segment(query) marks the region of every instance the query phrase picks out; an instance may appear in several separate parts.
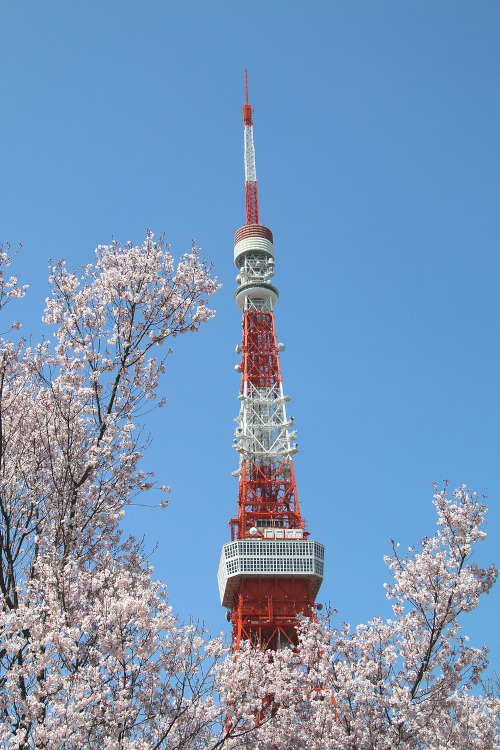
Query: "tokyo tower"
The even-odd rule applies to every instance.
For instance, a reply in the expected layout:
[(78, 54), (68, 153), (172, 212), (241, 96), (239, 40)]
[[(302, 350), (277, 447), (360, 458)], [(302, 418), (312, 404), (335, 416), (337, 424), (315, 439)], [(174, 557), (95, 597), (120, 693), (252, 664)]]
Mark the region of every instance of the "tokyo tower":
[(297, 616), (302, 613), (309, 616), (314, 612), (315, 598), (322, 582), (324, 566), (324, 546), (310, 539), (299, 506), (292, 457), (297, 451), (294, 418), (287, 415), (286, 405), (290, 399), (284, 394), (278, 353), (285, 348), (276, 339), (273, 311), (278, 299), (278, 290), (271, 282), (274, 273), (275, 257), (272, 232), (259, 222), (258, 198), (253, 133), (253, 110), (248, 101), (247, 73), (245, 70), (245, 103), (243, 107), (246, 212), (246, 224), (235, 233), (234, 261), (237, 268), (235, 300), (242, 312), (242, 343), (236, 347), (242, 362), (235, 367), (241, 374), (240, 405), (233, 447), (239, 452), (239, 465), (234, 474), (239, 480), (237, 517), (231, 519), (231, 541), (223, 546), (218, 572), (218, 579), (221, 602), (233, 627), (233, 646), (236, 650), (243, 638), (259, 647), (273, 649), (297, 645)]

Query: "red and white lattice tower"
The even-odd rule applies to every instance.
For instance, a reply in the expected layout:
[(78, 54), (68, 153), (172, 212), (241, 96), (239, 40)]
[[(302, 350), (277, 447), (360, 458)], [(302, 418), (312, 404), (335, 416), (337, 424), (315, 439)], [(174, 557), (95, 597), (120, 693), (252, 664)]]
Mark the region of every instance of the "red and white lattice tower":
[(236, 348), (243, 360), (235, 368), (241, 372), (240, 406), (234, 443), (239, 455), (239, 468), (234, 474), (239, 478), (238, 513), (231, 521), (231, 542), (223, 546), (218, 573), (221, 601), (233, 626), (233, 646), (238, 649), (241, 639), (247, 639), (261, 647), (278, 649), (286, 645), (296, 645), (297, 616), (302, 613), (310, 616), (314, 610), (314, 602), (323, 578), (324, 546), (310, 539), (299, 509), (292, 457), (297, 451), (293, 417), (287, 417), (286, 405), (290, 398), (284, 395), (278, 353), (285, 347), (276, 340), (273, 310), (278, 298), (278, 291), (271, 281), (276, 263), (271, 230), (259, 223), (258, 200), (253, 133), (252, 107), (248, 102), (247, 76), (245, 71), (246, 102), (243, 108), (245, 165), (246, 223), (235, 234), (234, 260), (238, 270), (235, 300), (243, 312), (242, 344)]

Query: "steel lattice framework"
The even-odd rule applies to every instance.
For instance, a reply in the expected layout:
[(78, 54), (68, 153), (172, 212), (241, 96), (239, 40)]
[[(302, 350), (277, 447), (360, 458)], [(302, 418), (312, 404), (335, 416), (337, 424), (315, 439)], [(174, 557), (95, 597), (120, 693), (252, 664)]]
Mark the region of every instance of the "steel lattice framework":
[(274, 272), (275, 258), (272, 232), (259, 222), (252, 108), (248, 102), (247, 76), (245, 71), (245, 104), (243, 108), (245, 168), (246, 224), (235, 233), (234, 261), (238, 269), (235, 299), (242, 312), (242, 343), (236, 348), (242, 362), (235, 367), (241, 372), (240, 407), (233, 446), (239, 452), (239, 467), (233, 474), (239, 479), (238, 514), (231, 521), (231, 542), (224, 545), (219, 566), (218, 579), (222, 605), (228, 608), (233, 627), (233, 644), (236, 649), (243, 637), (265, 648), (277, 648), (296, 643), (297, 616), (301, 613), (310, 615), (323, 577), (324, 546), (309, 539), (299, 507), (292, 457), (298, 451), (293, 417), (287, 417), (286, 405), (290, 399), (284, 394), (278, 353), (285, 348), (276, 339), (273, 309), (278, 299), (278, 291), (271, 282)]

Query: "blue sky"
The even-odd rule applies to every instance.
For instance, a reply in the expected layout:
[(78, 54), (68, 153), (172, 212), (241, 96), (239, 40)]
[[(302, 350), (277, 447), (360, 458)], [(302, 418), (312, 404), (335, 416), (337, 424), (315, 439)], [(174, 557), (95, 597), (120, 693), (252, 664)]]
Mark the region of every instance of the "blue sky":
[[(394, 537), (404, 548), (435, 529), (431, 482), (448, 478), (453, 487), (465, 483), (489, 497), (489, 537), (477, 556), (480, 563), (499, 562), (500, 492), (498, 465), (499, 266), (498, 249), (500, 6), (496, 1), (359, 0), (299, 2), (135, 1), (40, 2), (17, 0), (0, 7), (1, 48), (0, 238), (24, 246), (17, 265), (31, 291), (21, 314), (24, 333), (39, 336), (48, 258), (64, 257), (72, 267), (91, 261), (94, 247), (111, 239), (142, 241), (147, 227), (167, 238), (177, 256), (189, 248), (194, 236), (224, 285), (214, 302), (218, 315), (201, 333), (176, 339), (163, 387), (169, 403), (147, 423), (153, 442), (143, 466), (172, 488), (170, 509), (130, 507), (125, 526), (152, 547), (156, 575), (168, 584), (175, 611), (205, 620), (214, 633), (227, 628), (215, 580), (221, 545), (229, 539), (228, 519), (236, 513), (237, 482), (230, 474), (238, 465), (232, 442), (239, 384), (234, 348), (240, 338), (240, 313), (234, 302), (233, 232), (244, 223), (243, 125), (243, 69), (248, 67), (250, 98), (253, 105), (261, 220), (275, 233), (278, 333), (286, 348), (280, 364), (299, 434), (300, 452), (295, 460), (299, 497), (312, 536), (327, 545), (326, 577), (318, 600), (330, 603), (353, 625), (390, 612), (382, 585), (388, 576), (382, 559)], [(500, 609), (500, 588), (462, 623), (474, 646), (489, 643), (494, 661), (500, 658), (497, 625)]]

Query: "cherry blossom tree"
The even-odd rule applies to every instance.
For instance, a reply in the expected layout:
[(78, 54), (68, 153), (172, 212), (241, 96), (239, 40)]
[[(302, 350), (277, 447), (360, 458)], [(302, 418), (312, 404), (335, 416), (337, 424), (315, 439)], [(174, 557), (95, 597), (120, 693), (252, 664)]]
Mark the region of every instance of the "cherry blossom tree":
[[(0, 341), (0, 667), (0, 746), (11, 749), (46, 748), (205, 748), (216, 743), (221, 709), (214, 699), (212, 681), (225, 649), (219, 640), (210, 640), (199, 625), (181, 625), (173, 615), (163, 586), (152, 581), (151, 570), (140, 544), (121, 539), (119, 523), (129, 500), (153, 484), (138, 466), (144, 442), (140, 413), (153, 403), (168, 352), (167, 340), (187, 331), (195, 331), (213, 315), (206, 302), (219, 286), (194, 248), (176, 266), (169, 250), (149, 233), (143, 246), (117, 244), (97, 247), (95, 262), (76, 274), (61, 261), (52, 266), (44, 320), (53, 338), (31, 347), (24, 341)], [(6, 276), (10, 253), (0, 253), (0, 308), (26, 292), (13, 277)]]
[(438, 515), (438, 531), (402, 556), (394, 542), (392, 554), (385, 559), (394, 579), (386, 588), (395, 616), (385, 622), (378, 617), (352, 631), (348, 624), (335, 631), (328, 624), (304, 619), (300, 629), (300, 655), (289, 650), (268, 654), (255, 652), (248, 644), (223, 664), (224, 688), (229, 722), (235, 736), (230, 747), (257, 750), (291, 750), (306, 747), (315, 750), (443, 750), (487, 750), (500, 747), (499, 725), (500, 701), (491, 694), (478, 694), (477, 687), (486, 663), (486, 648), (471, 648), (461, 630), (459, 618), (476, 608), (480, 597), (489, 592), (498, 575), (495, 567), (480, 568), (470, 559), (475, 544), (485, 538), (483, 526), (486, 507), (464, 486), (448, 497), (446, 490), (435, 492), (434, 501)]
[[(142, 246), (113, 244), (97, 248), (95, 262), (76, 274), (60, 262), (52, 266), (44, 320), (51, 334), (36, 347), (21, 339), (0, 341), (0, 747), (10, 750), (112, 750), (299, 750), (491, 750), (499, 747), (499, 698), (480, 688), (487, 650), (470, 647), (461, 629), (462, 620), (492, 588), (498, 574), (494, 567), (478, 568), (471, 555), (484, 536), (485, 506), (464, 486), (450, 496), (446, 488), (433, 495), (438, 517), (437, 532), (402, 556), (396, 543), (386, 561), (392, 577), (386, 592), (394, 608), (391, 619), (376, 618), (351, 630), (349, 625), (335, 626), (335, 618), (300, 620), (299, 650), (259, 651), (246, 642), (233, 654), (221, 638), (210, 638), (201, 625), (179, 623), (168, 603), (165, 586), (155, 581), (142, 545), (121, 536), (119, 523), (130, 500), (153, 487), (153, 478), (141, 470), (140, 461), (146, 443), (142, 416), (154, 405), (171, 338), (196, 329), (213, 316), (207, 302), (218, 286), (195, 249), (175, 264), (168, 248), (148, 234)], [(0, 310), (27, 291), (8, 273), (9, 252), (0, 252)]]

